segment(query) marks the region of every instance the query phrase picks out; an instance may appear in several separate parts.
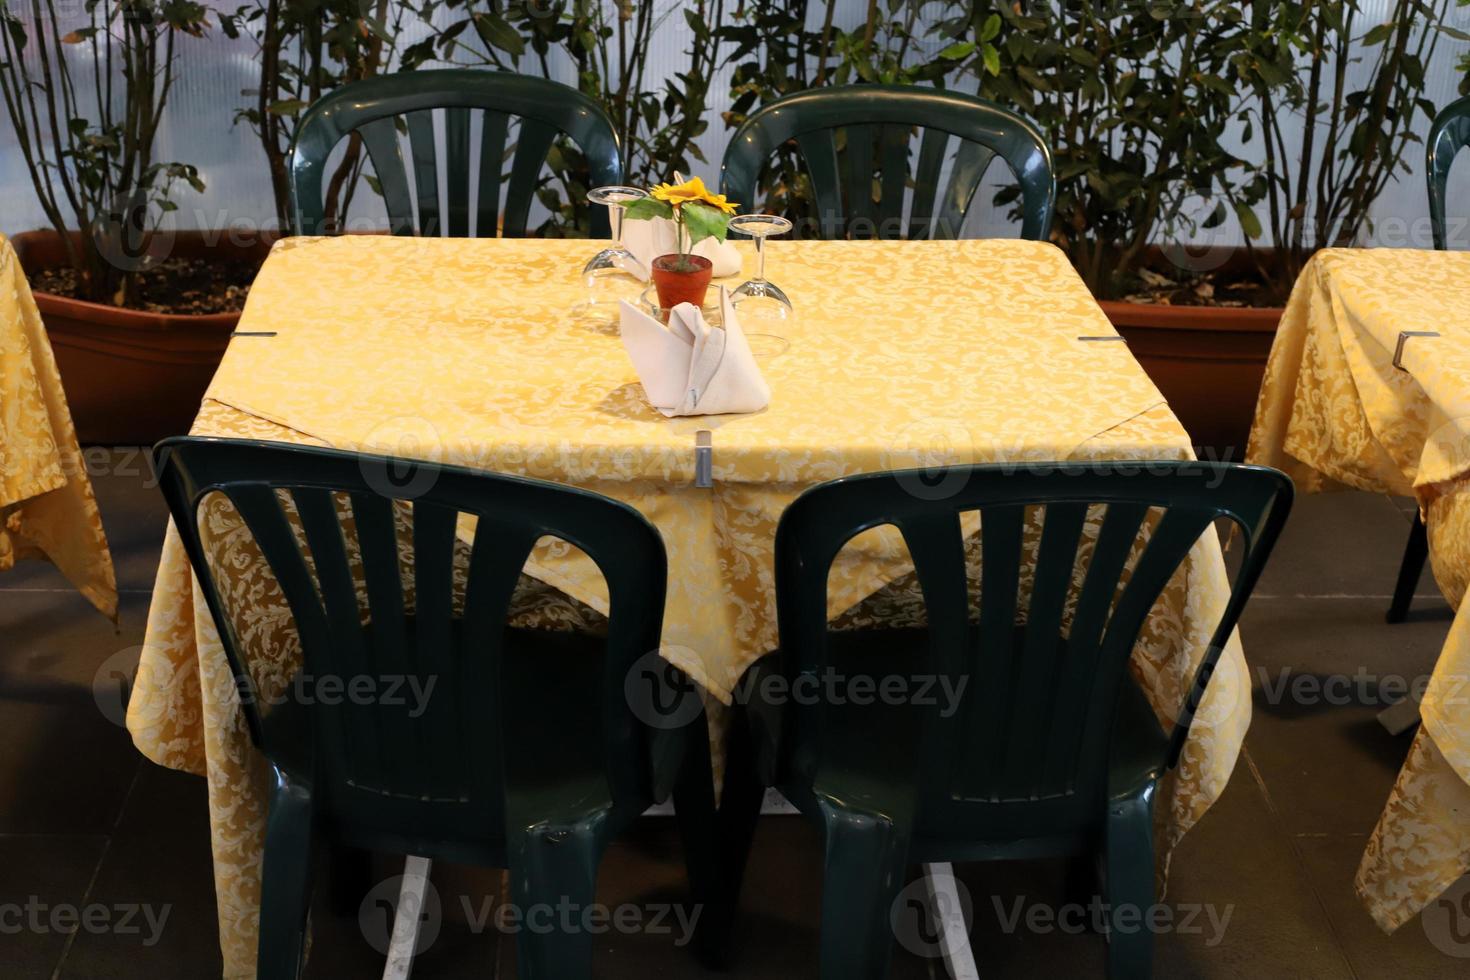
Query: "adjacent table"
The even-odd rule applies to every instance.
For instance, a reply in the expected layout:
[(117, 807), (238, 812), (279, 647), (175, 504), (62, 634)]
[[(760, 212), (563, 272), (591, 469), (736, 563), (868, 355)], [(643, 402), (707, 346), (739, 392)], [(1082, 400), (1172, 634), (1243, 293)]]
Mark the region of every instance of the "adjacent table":
[(49, 559), (103, 614), (116, 619), (118, 598), (114, 570), (95, 501), (49, 342), (23, 270), (10, 242), (0, 234), (0, 573), (12, 567), (18, 558)]
[[(1287, 306), (1268, 362), (1247, 459), (1282, 468), (1307, 492), (1346, 488), (1415, 496), (1426, 519), (1435, 579), (1457, 614), (1420, 706), (1422, 724), (1363, 858), (1356, 880), (1358, 893), (1377, 922), (1389, 932), (1413, 917), (1470, 868), (1470, 652), (1470, 364), (1470, 252), (1329, 249), (1319, 252), (1304, 269)], [(1403, 332), (1422, 332), (1436, 335), (1399, 338)]]
[[(608, 311), (587, 308), (578, 274), (590, 242), (353, 237), (280, 242), (252, 288), (239, 331), (229, 349), (193, 428), (196, 434), (270, 439), (423, 457), (574, 484), (630, 502), (662, 531), (671, 561), (663, 652), (707, 688), (716, 725), (743, 669), (776, 644), (772, 556), (775, 526), (785, 505), (807, 486), (846, 474), (922, 464), (1074, 458), (1188, 458), (1190, 440), (1058, 249), (1031, 242), (773, 242), (768, 270), (793, 299), (798, 317), (781, 327), (747, 325), (747, 330), (781, 333), (789, 348), (759, 360), (774, 393), (769, 409), (752, 415), (667, 420), (647, 405)], [(251, 753), (221, 649), (175, 532), (169, 529), (127, 724), (139, 749), (161, 764), (208, 775), (221, 940), (227, 976), (253, 974), (264, 800), (263, 772)], [(1220, 546), (1213, 533), (1201, 539), (1157, 608), (1135, 654), (1134, 669), (1162, 717), (1172, 719), (1229, 593)], [(1219, 796), (1234, 765), (1250, 716), (1250, 687), (1237, 637), (1222, 658), (1162, 813), (1166, 852)], [(204, 518), (234, 608), (246, 610), (244, 644), (280, 670), (290, 670), (289, 617), (236, 519), (219, 503)], [(832, 611), (852, 624), (913, 609), (913, 576), (893, 535), (870, 531), (843, 555), (830, 586)], [(558, 621), (594, 618), (607, 608), (600, 578), (579, 553), (549, 546), (535, 551), (519, 606), (523, 614)], [(695, 432), (713, 432), (713, 487), (695, 486)]]

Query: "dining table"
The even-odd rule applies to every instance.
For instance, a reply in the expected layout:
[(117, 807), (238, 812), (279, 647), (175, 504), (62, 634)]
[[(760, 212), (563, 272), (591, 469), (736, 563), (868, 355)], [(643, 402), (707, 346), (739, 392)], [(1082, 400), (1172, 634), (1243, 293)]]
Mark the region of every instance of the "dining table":
[(1413, 497), (1425, 522), (1435, 582), (1456, 613), (1419, 705), (1420, 724), (1360, 863), (1355, 882), (1357, 894), (1381, 929), (1391, 932), (1413, 918), (1470, 871), (1470, 545), (1470, 252), (1335, 248), (1318, 251), (1303, 268), (1287, 304), (1268, 360), (1246, 459), (1287, 471), (1303, 493), (1348, 489)]
[[(1190, 438), (1059, 248), (1034, 241), (769, 241), (765, 269), (791, 299), (795, 312), (785, 320), (737, 312), (772, 396), (765, 410), (739, 415), (668, 417), (651, 408), (619, 335), (618, 288), (591, 294), (580, 273), (595, 243), (576, 240), (353, 236), (286, 239), (276, 244), (251, 288), (242, 318), (192, 427), (195, 435), (269, 440), (447, 463), (567, 484), (613, 497), (639, 509), (661, 532), (670, 565), (661, 654), (697, 682), (705, 695), (719, 781), (724, 728), (744, 669), (777, 646), (773, 542), (782, 510), (802, 491), (825, 480), (877, 470), (962, 464), (1194, 458)], [(158, 764), (206, 775), (224, 975), (253, 976), (267, 785), (265, 768), (251, 747), (230, 669), (177, 533), (168, 528), (127, 723), (137, 748)], [(1166, 726), (1181, 706), (1231, 591), (1220, 539), (1212, 529), (1198, 540), (1150, 616), (1131, 661), (1134, 674)], [(1176, 772), (1166, 781), (1159, 805), (1161, 876), (1171, 848), (1222, 793), (1237, 759), (1251, 715), (1250, 685), (1238, 634), (1223, 652)], [(245, 653), (280, 678), (300, 664), (289, 611), (237, 514), (222, 497), (206, 499), (199, 516), (209, 558)], [(829, 608), (837, 629), (922, 615), (922, 600), (899, 535), (880, 527), (845, 547), (829, 579)], [(511, 610), (512, 619), (564, 628), (594, 628), (607, 611), (607, 594), (595, 565), (565, 542), (544, 541), (531, 554)], [(755, 271), (754, 251), (742, 242), (743, 275), (714, 283), (730, 288)], [(620, 294), (635, 302), (643, 285), (628, 278)], [(1033, 561), (1040, 535), (1033, 522), (1026, 543)], [(966, 553), (979, 562), (976, 527)]]
[(115, 572), (85, 460), (78, 442), (55, 359), (24, 270), (9, 240), (0, 234), (0, 574), (14, 567), (18, 560), (35, 559), (50, 561), (81, 594), (103, 614), (116, 621), (118, 600)]

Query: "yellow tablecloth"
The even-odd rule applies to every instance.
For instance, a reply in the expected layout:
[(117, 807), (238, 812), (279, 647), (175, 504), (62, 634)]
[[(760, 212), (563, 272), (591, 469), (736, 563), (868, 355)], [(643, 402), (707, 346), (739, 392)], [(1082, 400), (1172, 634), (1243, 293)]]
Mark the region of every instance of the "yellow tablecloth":
[[(949, 243), (770, 243), (769, 270), (797, 304), (797, 319), (775, 329), (791, 346), (760, 363), (775, 394), (769, 410), (747, 415), (668, 420), (648, 407), (610, 318), (586, 311), (576, 271), (586, 257), (586, 242), (347, 238), (287, 240), (276, 248), (254, 286), (239, 329), (275, 335), (234, 339), (196, 423), (195, 433), (278, 439), (425, 457), (574, 484), (631, 502), (660, 527), (671, 560), (663, 651), (725, 703), (741, 670), (775, 645), (772, 551), (779, 513), (804, 487), (865, 470), (930, 463), (1067, 458), (1188, 458), (1190, 441), (1124, 344), (1076, 339), (1115, 333), (1061, 253), (1049, 245), (1009, 241)], [(264, 795), (217, 639), (172, 528), (167, 540), (128, 723), (140, 750), (162, 764), (208, 774), (222, 946), (228, 976), (251, 974)], [(1162, 717), (1172, 719), (1229, 593), (1219, 544), (1212, 534), (1202, 539), (1151, 618), (1133, 667)], [(1249, 684), (1237, 639), (1218, 669), (1162, 816), (1167, 849), (1223, 791), (1250, 719)], [(869, 533), (835, 570), (831, 590), (834, 615), (881, 590), (901, 589), (909, 571), (892, 536)], [(600, 577), (578, 556), (543, 548), (527, 570), (595, 611), (607, 609)], [(269, 586), (251, 565), (221, 553), (233, 566), (231, 592), (253, 609), (271, 609)], [(695, 431), (713, 430), (714, 489), (693, 487)], [(251, 634), (266, 637), (278, 617), (269, 610), (251, 623)], [(211, 528), (227, 538), (236, 526), (211, 514)]]
[[(1302, 272), (1288, 304), (1266, 369), (1247, 459), (1286, 470), (1304, 491), (1350, 488), (1416, 496), (1427, 521), (1434, 575), (1446, 598), (1458, 612), (1420, 707), (1423, 723), (1365, 853), (1355, 886), (1376, 921), (1390, 932), (1415, 915), (1470, 868), (1470, 601), (1466, 596), (1470, 570), (1470, 252), (1329, 249), (1318, 253)], [(1409, 338), (1404, 347), (1401, 370), (1391, 363), (1401, 331), (1435, 331), (1441, 336)]]
[(104, 614), (115, 619), (118, 601), (113, 565), (50, 345), (23, 271), (9, 241), (0, 234), (0, 572), (12, 567), (17, 558), (49, 559)]

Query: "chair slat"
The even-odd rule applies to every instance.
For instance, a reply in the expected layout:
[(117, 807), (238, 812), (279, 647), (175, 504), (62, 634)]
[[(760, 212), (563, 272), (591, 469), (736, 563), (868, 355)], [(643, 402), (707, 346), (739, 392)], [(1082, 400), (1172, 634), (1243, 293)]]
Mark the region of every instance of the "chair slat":
[(487, 110), (482, 115), (482, 130), (481, 135), (475, 234), (479, 237), (495, 237), (498, 231), (500, 208), (501, 186), (509, 122), (509, 118), (505, 113)]
[(958, 238), (972, 200), (983, 176), (996, 154), (994, 149), (971, 141), (961, 140), (948, 182), (941, 197), (936, 229), (938, 236), (947, 239)]
[(966, 793), (992, 795), (1002, 770), (1003, 761), (1009, 752), (1008, 735), (1013, 728), (1014, 701), (1010, 695), (1016, 672), (1014, 634), (1017, 613), (1018, 581), (1016, 570), (1020, 564), (1026, 508), (1022, 506), (998, 505), (984, 508), (981, 514), (981, 593), (978, 653), (970, 674), (973, 682), (983, 683), (982, 690), (971, 694), (966, 724), (968, 757), (979, 762), (971, 770), (973, 781)]
[[(361, 780), (376, 784), (388, 776), (381, 768), (383, 757), (377, 731), (375, 707), (349, 695), (356, 677), (378, 678), (369, 655), (357, 593), (344, 542), (341, 523), (335, 502), (327, 490), (297, 488), (291, 494), (308, 541), (333, 642), (316, 650), (317, 661), (306, 667), (322, 694), (316, 710), (326, 717), (328, 729), (338, 737), (327, 741), (335, 766)], [(348, 692), (338, 700), (336, 691)]]
[[(374, 493), (354, 492), (350, 496), (370, 613), (368, 655), (368, 673), (377, 678), (405, 673), (408, 668), (403, 652), (409, 649), (409, 637), (405, 615), (405, 598), (400, 567), (399, 538), (392, 499)], [(373, 784), (381, 785), (389, 779), (386, 760), (380, 740), (373, 753), (377, 771)]]
[[(500, 800), (504, 796), (507, 761), (505, 757), (506, 735), (500, 724), (506, 700), (499, 667), (503, 654), (503, 628), (518, 579), (536, 539), (536, 533), (481, 517), (475, 530), (466, 587), (464, 624), (458, 656), (460, 685), (443, 693), (457, 701), (461, 743), (502, 747), (501, 751), (487, 755), (486, 764), (473, 775), (478, 781), (471, 793), (483, 798)], [(503, 824), (503, 810), (497, 816)]]
[(451, 107), (444, 110), (445, 130), (445, 156), (447, 176), (447, 219), (448, 235), (452, 237), (468, 237), (470, 233), (469, 209), (470, 187), (470, 109), (463, 107)]
[[(1094, 681), (1100, 668), (1096, 655), (1103, 629), (1116, 596), (1127, 561), (1148, 513), (1148, 507), (1144, 504), (1116, 502), (1107, 505), (1079, 593), (1068, 637), (1068, 661), (1062, 665), (1054, 695), (1057, 718), (1079, 718), (1084, 716), (1093, 694)], [(1051, 786), (1067, 782), (1068, 791), (1076, 788), (1069, 781), (1075, 777), (1084, 729), (1075, 725), (1053, 725), (1042, 762), (1043, 780)]]
[(821, 238), (843, 237), (847, 225), (842, 205), (838, 158), (836, 149), (835, 134), (832, 129), (818, 129), (798, 135), (797, 142), (809, 174), (816, 199)]
[(411, 235), (415, 233), (412, 201), (396, 123), (396, 117), (386, 116), (363, 124), (359, 129), (369, 154), (392, 226), (392, 232), (397, 235)]
[(909, 160), (909, 143), (912, 133), (912, 126), (889, 124), (881, 127), (882, 152), (881, 159), (881, 193), (877, 213), (877, 220), (879, 224), (879, 237), (892, 240), (905, 238), (904, 214), (905, 190), (908, 182)]
[(548, 152), (559, 131), (553, 126), (530, 118), (522, 118), (517, 137), (517, 142), (507, 189), (503, 228), (503, 234), (508, 237), (520, 237), (525, 235), (529, 212)]
[(442, 237), (444, 230), (440, 212), (436, 147), (433, 122), (433, 110), (421, 110), (406, 114), (417, 197), (419, 234), (431, 237)]
[(874, 138), (876, 126), (850, 124), (845, 127), (846, 149), (841, 161), (845, 190), (848, 234), (868, 238), (877, 237), (874, 226), (873, 179)]
[(936, 210), (940, 175), (951, 134), (929, 125), (924, 131), (914, 171), (914, 189), (907, 236), (915, 241), (933, 237), (932, 218)]
[[(414, 615), (416, 648), (412, 670), (426, 686), (432, 679), (441, 696), (450, 696), (456, 685), (458, 664), (453, 641), (454, 600), (454, 559), (458, 513), (452, 508), (420, 500), (413, 502)], [(435, 702), (414, 723), (416, 744), (402, 746), (404, 760), (417, 760), (428, 795), (443, 794), (444, 773), (457, 771), (457, 763), (438, 754), (443, 746), (455, 744), (454, 714)]]
[(1019, 671), (1012, 694), (1023, 722), (1008, 759), (1005, 781), (1012, 794), (1036, 799), (1056, 794), (1058, 788), (1042, 779), (1045, 743), (1057, 718), (1055, 702), (1062, 660), (1068, 650), (1061, 625), (1071, 586), (1078, 547), (1088, 510), (1086, 503), (1054, 502), (1045, 506), (1042, 536), (1034, 572)]

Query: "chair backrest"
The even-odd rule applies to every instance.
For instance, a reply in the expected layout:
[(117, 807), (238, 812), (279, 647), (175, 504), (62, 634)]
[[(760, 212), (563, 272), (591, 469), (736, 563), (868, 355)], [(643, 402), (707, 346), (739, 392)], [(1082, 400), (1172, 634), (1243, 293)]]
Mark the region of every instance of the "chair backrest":
[[(622, 183), (623, 168), (617, 138), (609, 117), (596, 102), (573, 88), (548, 80), (511, 73), (469, 69), (443, 69), (377, 76), (345, 84), (319, 99), (303, 116), (290, 152), (292, 210), (295, 234), (324, 234), (323, 184), (330, 153), (341, 140), (358, 133), (371, 161), (395, 234), (470, 236), (471, 185), (477, 189), (473, 210), (475, 237), (525, 236), (529, 212), (550, 150), (559, 136), (568, 136), (584, 156), (594, 186)], [(443, 110), (443, 162), (447, 175), (444, 202), (439, 195), (439, 146), (433, 121), (434, 110)], [(471, 173), (472, 112), (479, 110), (478, 173)], [(593, 234), (604, 238), (610, 233), (603, 209), (593, 208)], [(403, 153), (399, 132), (407, 132), (411, 173)], [(519, 119), (513, 144), (508, 142), (514, 119)]]
[[(722, 192), (748, 209), (755, 210), (758, 179), (770, 156), (794, 139), (810, 176), (821, 237), (956, 238), (982, 178), (994, 156), (1004, 160), (1020, 183), (1024, 239), (1046, 240), (1056, 199), (1050, 149), (1042, 133), (1024, 117), (974, 96), (939, 89), (906, 86), (856, 85), (804, 91), (768, 104), (750, 116), (731, 139), (722, 164)], [(910, 144), (916, 127), (924, 131), (915, 156)], [(951, 162), (947, 180), (940, 186), (946, 163)], [(948, 146), (957, 137), (957, 148), (951, 156)], [(913, 189), (906, 209), (906, 188)]]
[[(1264, 468), (1194, 461), (953, 467), (936, 483), (922, 470), (880, 473), (835, 480), (807, 491), (787, 509), (778, 528), (776, 574), (783, 670), (794, 685), (799, 674), (844, 670), (828, 660), (827, 583), (830, 566), (846, 542), (862, 531), (882, 525), (896, 525), (911, 554), (927, 613), (927, 662), (894, 661), (897, 672), (925, 674), (961, 693), (958, 705), (924, 710), (916, 731), (922, 750), (910, 777), (923, 821), (939, 821), (965, 806), (1058, 800), (1084, 813), (1105, 789), (1115, 703), (1136, 640), (1155, 602), (1196, 542), (1223, 516), (1240, 526), (1243, 556), (1229, 601), (1195, 677), (1159, 769), (1177, 759), (1210, 675), (1290, 509), (1293, 485), (1281, 472)], [(810, 782), (821, 769), (824, 704), (792, 701), (783, 724), (790, 778)], [(970, 599), (961, 514), (978, 511), (981, 561), (978, 604)], [(1028, 517), (1042, 524), (1034, 553), (1025, 546)]]
[[(514, 773), (517, 744), (553, 731), (508, 730), (520, 694), (502, 683), (507, 612), (525, 560), (538, 539), (548, 535), (579, 547), (602, 571), (611, 601), (602, 661), (587, 666), (601, 676), (601, 742), (584, 748), (605, 767), (610, 803), (639, 800), (649, 793), (651, 734), (627, 705), (623, 682), (635, 660), (658, 647), (666, 580), (666, 558), (658, 531), (632, 507), (591, 493), (542, 482), (431, 464), (255, 441), (179, 438), (164, 441), (154, 450), (155, 470), (230, 661), (252, 740), (272, 764), (311, 785), (332, 820), (359, 829), (407, 828), (424, 840), (503, 842), (508, 773)], [(242, 646), (239, 616), (261, 610), (230, 610), (214, 575), (199, 528), (200, 502), (215, 491), (227, 497), (269, 566), (289, 610), (302, 646), (300, 672), (322, 696), (304, 698), (263, 688)], [(455, 601), (457, 526), (462, 515), (477, 519), (460, 604)], [(395, 685), (396, 697), (345, 697), (342, 692), (360, 678)], [(401, 559), (399, 524), (407, 508), (412, 558)], [(361, 556), (357, 578), (349, 554)], [(565, 683), (548, 671), (547, 686)], [(409, 690), (430, 693), (411, 700)]]
[(1461, 149), (1470, 144), (1470, 96), (1466, 96), (1450, 104), (1437, 115), (1431, 126), (1426, 144), (1426, 176), (1433, 243), (1436, 249), (1443, 250), (1447, 248), (1446, 223), (1446, 198), (1449, 173), (1455, 158)]

